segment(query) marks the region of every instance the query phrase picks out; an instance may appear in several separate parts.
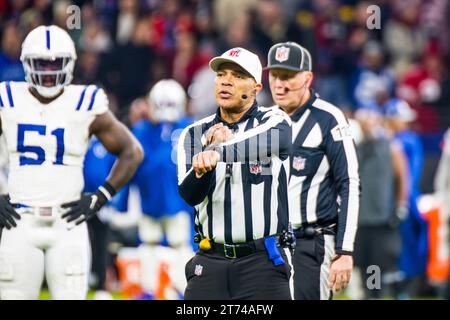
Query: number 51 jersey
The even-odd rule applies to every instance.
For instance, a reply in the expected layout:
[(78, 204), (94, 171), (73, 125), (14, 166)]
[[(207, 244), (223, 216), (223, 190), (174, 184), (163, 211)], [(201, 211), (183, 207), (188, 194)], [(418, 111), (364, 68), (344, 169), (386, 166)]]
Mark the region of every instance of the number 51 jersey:
[(9, 170), (8, 185), (11, 202), (32, 206), (58, 206), (66, 202), (75, 200), (79, 198), (84, 186), (83, 173), (83, 163), (89, 140), (89, 128), (96, 116), (108, 111), (108, 100), (103, 90), (95, 86), (70, 85), (65, 87), (64, 91), (58, 98), (47, 104), (43, 104), (30, 93), (27, 82), (5, 82), (0, 84), (0, 114), (2, 131), (6, 138), (9, 157)]

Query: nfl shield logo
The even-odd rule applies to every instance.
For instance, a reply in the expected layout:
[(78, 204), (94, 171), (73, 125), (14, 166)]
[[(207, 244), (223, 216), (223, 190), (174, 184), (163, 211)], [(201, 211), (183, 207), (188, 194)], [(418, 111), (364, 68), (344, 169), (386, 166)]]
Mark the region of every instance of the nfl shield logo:
[(254, 174), (258, 174), (262, 172), (262, 167), (260, 163), (256, 161), (254, 162), (250, 162), (249, 166), (250, 172), (250, 173)]
[(195, 275), (200, 276), (202, 274), (203, 266), (201, 265), (196, 265), (195, 268), (195, 272), (194, 270)]
[(275, 59), (280, 62), (282, 62), (288, 60), (289, 56), (290, 48), (289, 48), (282, 46), (276, 49)]
[(305, 167), (306, 159), (299, 156), (293, 158), (293, 168), (298, 171), (303, 170)]

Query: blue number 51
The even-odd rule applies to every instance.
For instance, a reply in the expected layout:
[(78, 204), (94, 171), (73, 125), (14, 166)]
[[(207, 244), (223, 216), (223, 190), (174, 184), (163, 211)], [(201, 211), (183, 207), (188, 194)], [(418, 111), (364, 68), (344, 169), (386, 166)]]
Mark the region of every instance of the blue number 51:
[[(45, 153), (44, 149), (38, 146), (28, 146), (24, 144), (25, 132), (35, 132), (41, 135), (46, 135), (46, 126), (42, 125), (26, 124), (19, 124), (18, 127), (17, 151), (23, 153), (32, 153), (36, 154), (36, 158), (31, 158), (24, 155), (21, 155), (19, 159), (20, 165), (38, 165), (42, 164), (45, 160)], [(53, 164), (59, 165), (63, 165), (64, 145), (64, 129), (59, 128), (52, 131), (51, 134), (55, 136), (57, 145), (56, 160)]]

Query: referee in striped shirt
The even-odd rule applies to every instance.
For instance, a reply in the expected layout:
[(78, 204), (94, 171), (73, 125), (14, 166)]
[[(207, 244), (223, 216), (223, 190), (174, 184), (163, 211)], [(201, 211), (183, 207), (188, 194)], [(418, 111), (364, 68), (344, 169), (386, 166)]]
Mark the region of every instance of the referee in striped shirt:
[(306, 49), (293, 42), (275, 44), (269, 51), (268, 57), (269, 80), (272, 96), (276, 104), (289, 114), (292, 121), (292, 137), (291, 174), (289, 184), (289, 215), (298, 241), (293, 258), (294, 280), (294, 299), (331, 299), (333, 290), (338, 291), (346, 287), (350, 279), (353, 266), (352, 254), (359, 208), (359, 179), (357, 158), (353, 139), (349, 130), (349, 125), (343, 113), (335, 106), (319, 98), (310, 87), (313, 79), (311, 55)]
[(286, 113), (276, 107), (268, 108), (258, 106), (255, 97), (261, 86), (262, 65), (256, 55), (242, 48), (233, 48), (210, 61), (210, 67), (216, 72), (215, 83), (215, 95), (218, 106), (217, 113), (194, 123), (183, 131), (178, 142), (178, 162), (179, 192), (186, 202), (195, 207), (195, 223), (200, 250), (186, 265), (187, 286), (184, 299), (218, 299), (222, 300), (259, 299), (292, 299), (289, 287), (290, 268), (283, 250), (280, 246), (280, 236), (288, 225), (288, 197), (289, 157), (291, 145), (291, 122)]

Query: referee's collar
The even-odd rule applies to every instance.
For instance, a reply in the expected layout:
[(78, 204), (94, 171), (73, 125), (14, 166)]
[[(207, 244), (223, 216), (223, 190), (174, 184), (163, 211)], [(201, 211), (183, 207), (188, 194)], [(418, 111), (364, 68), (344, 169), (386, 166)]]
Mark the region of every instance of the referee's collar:
[(216, 115), (214, 123), (217, 123), (221, 122), (232, 130), (237, 129), (238, 124), (243, 122), (252, 117), (256, 116), (257, 111), (258, 107), (257, 101), (255, 100), (251, 107), (247, 111), (239, 120), (233, 123), (229, 123), (222, 118), (220, 112), (220, 107), (217, 108)]
[(308, 108), (312, 106), (312, 105), (319, 96), (313, 89), (310, 89), (310, 97), (303, 106), (298, 107), (298, 108), (291, 116), (291, 120), (297, 122)]

